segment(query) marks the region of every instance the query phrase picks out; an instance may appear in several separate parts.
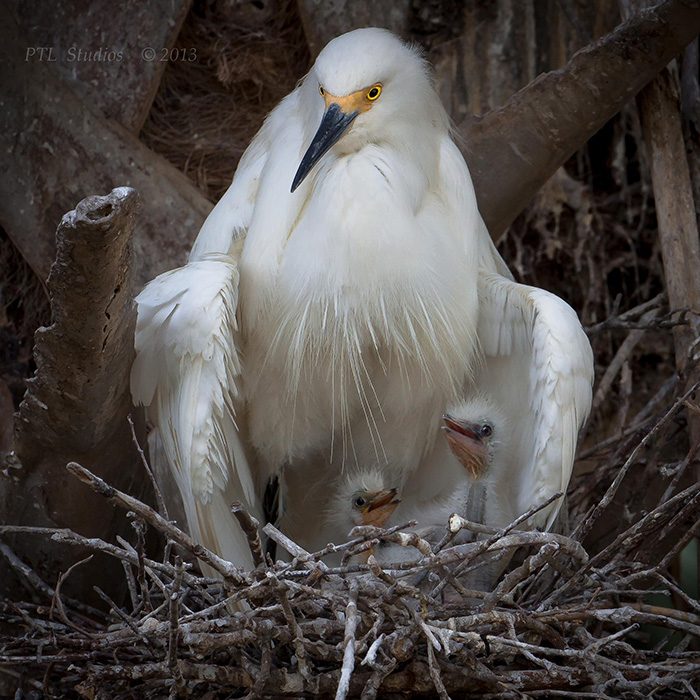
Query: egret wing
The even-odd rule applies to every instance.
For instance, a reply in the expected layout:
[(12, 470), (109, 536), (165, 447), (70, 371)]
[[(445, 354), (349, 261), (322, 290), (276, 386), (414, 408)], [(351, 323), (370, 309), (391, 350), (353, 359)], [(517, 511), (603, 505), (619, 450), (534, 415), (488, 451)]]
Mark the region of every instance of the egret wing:
[(216, 253), (235, 255), (233, 248), (244, 235), (249, 225), (253, 212), (261, 174), (269, 156), (269, 123), (266, 122), (245, 151), (239, 162), (232, 183), (208, 216), (201, 228), (191, 250), (189, 257), (190, 262), (204, 259), (208, 255)]
[(191, 535), (200, 542), (238, 565), (252, 567), (251, 555), (244, 535), (230, 511), (232, 500), (239, 500), (256, 515), (258, 509), (252, 475), (236, 425), (235, 408), (239, 395), (240, 361), (235, 342), (238, 289), (238, 269), (234, 259), (225, 255), (209, 254), (180, 268), (164, 273), (149, 283), (137, 299), (136, 357), (131, 372), (131, 387), (134, 403), (146, 406), (149, 419), (157, 429), (170, 471), (181, 496)]
[[(519, 284), (498, 274), (482, 270), (479, 275), (479, 315), (478, 336), (484, 355), (484, 363), (477, 381), (478, 388), (494, 397), (507, 414), (509, 421), (509, 434), (504, 437), (504, 473), (498, 486), (507, 493), (511, 511), (506, 517), (516, 517), (558, 492), (566, 492), (572, 472), (578, 435), (588, 416), (592, 400), (593, 358), (589, 342), (573, 309), (560, 298), (544, 290)], [(563, 499), (559, 499), (533, 517), (533, 526), (551, 529)]]

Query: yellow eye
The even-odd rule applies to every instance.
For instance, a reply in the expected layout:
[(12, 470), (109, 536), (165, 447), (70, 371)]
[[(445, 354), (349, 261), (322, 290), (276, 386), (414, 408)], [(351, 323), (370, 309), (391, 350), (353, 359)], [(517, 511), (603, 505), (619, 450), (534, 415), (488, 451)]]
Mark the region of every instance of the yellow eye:
[(382, 85), (378, 84), (371, 87), (368, 91), (365, 97), (370, 101), (374, 101), (381, 95), (382, 89)]
[(321, 96), (325, 96), (325, 90), (320, 84), (319, 86), (319, 92)]

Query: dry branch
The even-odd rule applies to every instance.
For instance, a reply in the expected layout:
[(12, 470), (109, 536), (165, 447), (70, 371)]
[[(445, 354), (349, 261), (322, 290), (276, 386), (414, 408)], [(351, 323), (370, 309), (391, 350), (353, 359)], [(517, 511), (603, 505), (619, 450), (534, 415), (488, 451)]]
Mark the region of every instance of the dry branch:
[[(684, 376), (691, 349), (700, 335), (700, 239), (691, 179), (683, 133), (677, 79), (667, 67), (638, 94), (637, 101), (643, 134), (648, 153), (666, 286), (669, 303), (672, 308), (689, 308), (688, 327), (674, 327), (676, 365), (687, 384), (697, 381), (700, 376)], [(696, 441), (700, 441), (700, 418), (689, 415), (690, 435)], [(627, 13), (643, 4), (635, 0), (623, 0), (622, 5), (627, 7)]]
[(264, 558), (262, 545), (259, 533), (259, 522), (245, 510), (240, 502), (234, 502), (231, 509), (233, 513), (247, 537), (254, 564), (256, 567), (264, 564)]
[(197, 543), (188, 535), (160, 515), (150, 507), (125, 493), (108, 485), (105, 481), (75, 462), (70, 462), (66, 467), (68, 471), (89, 487), (96, 493), (109, 499), (124, 509), (133, 512), (150, 525), (156, 528), (191, 554), (207, 564), (216, 571), (227, 581), (239, 584), (240, 578), (235, 567)]
[(693, 0), (666, 0), (657, 6), (634, 16), (611, 33), (576, 53), (563, 69), (541, 75), (511, 98), (503, 107), (493, 110), (477, 121), (467, 120), (459, 127), (466, 144), (465, 155), (474, 181), (480, 208), (492, 235), (497, 238), (524, 208), (554, 172), (697, 35), (700, 30), (700, 7)]

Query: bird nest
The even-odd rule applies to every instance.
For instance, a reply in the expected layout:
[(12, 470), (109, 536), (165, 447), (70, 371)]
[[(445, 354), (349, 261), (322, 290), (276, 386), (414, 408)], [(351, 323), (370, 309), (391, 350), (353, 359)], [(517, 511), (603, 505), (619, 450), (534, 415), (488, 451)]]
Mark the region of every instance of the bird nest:
[[(355, 528), (348, 541), (309, 554), (269, 524), (263, 530), (292, 560), (273, 562), (263, 554), (258, 524), (238, 506), (232, 507), (247, 535), (257, 568), (244, 572), (196, 543), (156, 509), (112, 487), (75, 462), (67, 465), (70, 472), (127, 513), (133, 527), (132, 541), (118, 537), (116, 543), (85, 537), (70, 530), (3, 526), (0, 533), (47, 537), (122, 563), (127, 602), (119, 604), (97, 589), (110, 611), (104, 612), (62, 593), (65, 581), (83, 560), (70, 567), (52, 587), (2, 544), (4, 557), (34, 593), (34, 602), (1, 602), (0, 671), (15, 677), (16, 686), (47, 697), (125, 698), (330, 696), (345, 697), (435, 696), (482, 697), (694, 697), (699, 678), (700, 606), (668, 571), (698, 531), (700, 489), (689, 471), (700, 445), (678, 452), (678, 431), (684, 427), (686, 412), (698, 412), (693, 396), (697, 385), (670, 400), (661, 396), (611, 444), (609, 439), (590, 449), (598, 465), (585, 477), (573, 480), (570, 495), (576, 525), (569, 536), (520, 529), (528, 514), (499, 532), (453, 515), (439, 544), (430, 545), (404, 526)], [(383, 567), (367, 552), (385, 541), (416, 549), (416, 561)], [(469, 590), (469, 574), (503, 557), (511, 562), (492, 591)], [(145, 545), (147, 530), (156, 531), (164, 544), (161, 556), (154, 556)], [(220, 580), (200, 576), (195, 559), (219, 573)], [(471, 542), (454, 545), (456, 533), (466, 530), (475, 534)], [(332, 552), (343, 555), (339, 566), (326, 565), (323, 557)], [(671, 448), (675, 452), (667, 463), (658, 457)]]

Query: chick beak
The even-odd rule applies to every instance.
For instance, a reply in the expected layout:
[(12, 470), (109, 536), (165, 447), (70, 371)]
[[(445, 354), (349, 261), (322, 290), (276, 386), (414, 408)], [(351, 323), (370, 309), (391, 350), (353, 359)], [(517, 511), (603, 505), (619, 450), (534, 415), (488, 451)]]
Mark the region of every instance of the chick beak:
[(378, 527), (383, 527), (396, 508), (399, 504), (400, 500), (397, 496), (397, 489), (393, 489), (385, 490), (378, 492), (371, 498), (366, 509), (363, 513), (362, 517), (364, 525), (370, 525)]
[(469, 421), (458, 420), (445, 413), (442, 418), (443, 422), (442, 429), (452, 451), (460, 462), (465, 468), (472, 479), (478, 480), (483, 476), (486, 470), (486, 450), (483, 441), (478, 432), (480, 426)]
[(337, 103), (331, 103), (325, 112), (322, 121), (311, 143), (303, 157), (293, 180), (290, 192), (294, 192), (325, 153), (338, 141), (358, 115), (358, 110), (346, 114)]

